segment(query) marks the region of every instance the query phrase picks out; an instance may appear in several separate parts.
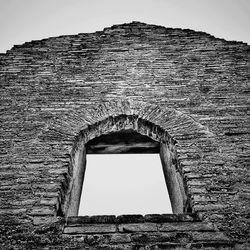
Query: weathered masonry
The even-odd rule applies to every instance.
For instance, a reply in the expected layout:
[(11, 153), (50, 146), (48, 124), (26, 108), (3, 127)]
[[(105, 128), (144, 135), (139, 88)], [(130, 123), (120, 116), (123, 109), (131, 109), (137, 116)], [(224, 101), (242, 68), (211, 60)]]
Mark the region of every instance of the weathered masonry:
[[(5, 54), (0, 54), (1, 109), (0, 146), (0, 249), (250, 249), (250, 174), (249, 170), (250, 150), (249, 134), (250, 46), (244, 43), (219, 39), (205, 33), (190, 30), (174, 29), (134, 22), (129, 24), (117, 25), (99, 32), (50, 38), (15, 46)], [(106, 216), (77, 216), (81, 187), (84, 177), (86, 153), (114, 152), (156, 152), (160, 154), (166, 183), (169, 190), (174, 214), (166, 214)]]

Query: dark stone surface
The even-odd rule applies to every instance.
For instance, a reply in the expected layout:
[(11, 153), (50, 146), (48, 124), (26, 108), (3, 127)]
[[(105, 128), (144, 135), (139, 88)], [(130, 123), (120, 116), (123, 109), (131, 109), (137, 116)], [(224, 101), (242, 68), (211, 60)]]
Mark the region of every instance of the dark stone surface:
[(78, 225), (94, 223), (96, 224), (100, 223), (104, 223), (106, 224), (111, 223), (116, 223), (116, 216), (108, 215), (104, 215), (102, 216), (84, 216), (68, 217), (66, 220), (66, 225), (75, 224), (73, 225)]
[(143, 153), (143, 154), (150, 153), (159, 153), (159, 142), (153, 140), (148, 137), (137, 133), (132, 130), (124, 130), (124, 131), (102, 135), (93, 139), (88, 142), (86, 146), (87, 154), (124, 154), (124, 153), (128, 154), (132, 154)]
[(117, 223), (138, 223), (143, 222), (145, 221), (143, 216), (141, 215), (120, 215), (119, 217), (118, 215), (116, 219)]

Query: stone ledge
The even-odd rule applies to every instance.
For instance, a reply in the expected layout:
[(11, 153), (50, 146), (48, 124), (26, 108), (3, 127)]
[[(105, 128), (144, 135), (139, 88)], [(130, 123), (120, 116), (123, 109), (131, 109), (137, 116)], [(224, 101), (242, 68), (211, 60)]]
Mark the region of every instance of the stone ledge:
[(65, 221), (65, 225), (63, 233), (63, 237), (68, 238), (73, 238), (78, 242), (83, 242), (83, 244), (97, 244), (98, 247), (109, 246), (107, 247), (113, 246), (118, 249), (132, 249), (131, 246), (142, 247), (148, 246), (151, 249), (185, 249), (189, 248), (196, 249), (232, 249), (235, 243), (228, 238), (223, 232), (217, 230), (217, 227), (212, 223), (201, 221), (197, 214), (149, 214), (147, 215), (126, 215), (116, 216), (112, 215), (68, 217)]
[[(67, 238), (72, 237), (78, 242), (81, 242), (89, 246), (93, 246), (97, 245), (99, 247), (105, 245), (109, 246), (113, 245), (118, 247), (120, 243), (121, 244), (127, 244), (123, 246), (127, 246), (129, 250), (130, 249), (135, 249), (128, 247), (137, 246), (145, 247), (145, 245), (149, 247), (155, 247), (157, 248), (148, 248), (151, 249), (158, 249), (157, 247), (161, 247), (159, 249), (169, 249), (168, 247), (172, 246), (177, 247), (182, 247), (176, 249), (211, 249), (209, 250), (218, 249), (234, 249), (233, 247), (235, 243), (231, 241), (221, 232), (213, 232), (208, 234), (202, 239), (202, 235), (207, 234), (202, 232), (170, 232), (166, 233), (154, 232), (134, 232), (132, 233), (116, 233), (94, 234), (64, 234), (63, 236)], [(199, 235), (197, 238), (197, 233)]]
[(116, 223), (116, 216), (112, 215), (98, 215), (96, 216), (74, 216), (66, 218), (66, 225), (76, 225), (89, 224), (93, 223), (94, 224), (100, 224), (104, 223), (107, 224), (111, 223)]
[(122, 215), (118, 216), (110, 215), (85, 216), (80, 216), (68, 217), (66, 220), (66, 225), (69, 226), (75, 226), (85, 224), (104, 224), (102, 223), (109, 224), (116, 224), (137, 223), (143, 223), (150, 222), (154, 223), (175, 222), (197, 222), (201, 221), (197, 214), (148, 214), (144, 216), (142, 215)]
[(63, 232), (64, 236), (77, 237), (91, 235), (108, 235), (113, 234), (113, 241), (130, 241), (132, 236), (132, 241), (140, 241), (141, 237), (146, 238), (145, 233), (152, 235), (147, 239), (150, 241), (162, 241), (162, 238), (172, 241), (179, 242), (181, 238), (182, 241), (191, 240), (196, 242), (203, 241), (205, 242), (220, 241), (228, 242), (228, 238), (221, 232), (219, 232), (214, 224), (208, 222), (204, 222), (199, 219), (196, 214), (165, 214), (161, 215), (155, 214), (143, 215), (122, 215), (117, 217), (113, 215), (104, 216), (90, 216), (68, 217), (65, 222), (64, 230)]

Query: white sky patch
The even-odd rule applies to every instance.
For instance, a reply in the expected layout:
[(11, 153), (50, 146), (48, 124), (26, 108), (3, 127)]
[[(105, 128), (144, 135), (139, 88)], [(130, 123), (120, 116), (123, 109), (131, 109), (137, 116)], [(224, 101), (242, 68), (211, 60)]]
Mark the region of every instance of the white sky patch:
[(88, 33), (102, 30), (115, 24), (121, 24), (136, 21), (176, 28), (188, 28), (193, 30), (206, 32), (219, 38), (223, 38), (227, 40), (234, 40), (246, 42), (250, 44), (250, 34), (249, 30), (250, 22), (250, 0), (125, 0), (76, 0), (72, 1), (68, 0), (44, 0), (40, 1), (30, 0), (0, 0), (0, 52), (4, 53), (12, 47), (32, 40), (39, 40), (45, 38), (64, 35), (83, 33)]
[(127, 214), (172, 213), (170, 202), (159, 155), (157, 154), (116, 154), (104, 155), (100, 154), (98, 155), (87, 155), (87, 164), (79, 212), (79, 215), (116, 215)]

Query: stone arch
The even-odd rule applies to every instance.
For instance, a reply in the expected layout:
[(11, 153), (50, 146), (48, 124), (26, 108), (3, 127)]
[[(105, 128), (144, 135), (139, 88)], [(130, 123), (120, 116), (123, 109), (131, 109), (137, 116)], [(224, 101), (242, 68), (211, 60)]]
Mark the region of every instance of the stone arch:
[[(53, 121), (47, 131), (53, 130), (53, 133), (58, 133), (67, 135), (72, 144), (65, 146), (68, 150), (67, 154), (70, 153), (70, 164), (68, 176), (69, 182), (69, 187), (62, 200), (64, 214), (69, 215), (76, 215), (78, 205), (76, 204), (73, 212), (68, 213), (70, 207), (72, 207), (72, 189), (74, 185), (81, 185), (74, 183), (75, 177), (80, 174), (84, 174), (84, 169), (80, 170), (76, 167), (79, 162), (84, 165), (86, 163), (83, 156), (86, 154), (85, 144), (90, 140), (101, 135), (106, 134), (124, 129), (132, 129), (137, 132), (161, 143), (161, 156), (162, 162), (164, 157), (170, 159), (174, 162), (175, 170), (179, 174), (174, 177), (179, 184), (179, 196), (182, 196), (182, 208), (175, 211), (176, 212), (186, 211), (186, 200), (185, 185), (183, 185), (184, 176), (182, 176), (181, 165), (179, 159), (181, 159), (183, 154), (182, 151), (183, 148), (182, 141), (186, 142), (194, 139), (210, 140), (213, 136), (206, 127), (197, 122), (191, 117), (176, 110), (165, 107), (161, 107), (144, 103), (136, 103), (125, 101), (112, 101), (114, 102), (104, 103), (97, 106), (92, 106), (85, 109), (79, 108), (67, 114), (59, 119), (58, 118)], [(167, 182), (166, 174), (165, 178)], [(79, 196), (79, 190), (77, 195)]]
[(131, 116), (135, 116), (145, 121), (151, 122), (153, 124), (163, 131), (167, 131), (167, 134), (171, 136), (174, 140), (181, 140), (184, 136), (189, 137), (197, 137), (210, 138), (214, 136), (208, 129), (208, 128), (198, 122), (188, 114), (172, 108), (163, 105), (161, 106), (149, 103), (124, 100), (111, 100), (108, 102), (104, 102), (98, 105), (93, 106), (93, 105), (82, 107), (78, 107), (69, 111), (65, 114), (61, 114), (59, 117), (55, 117), (44, 131), (38, 136), (41, 137), (45, 134), (53, 136), (53, 135), (58, 134), (65, 136), (71, 141), (71, 144), (67, 143), (67, 154), (72, 148), (72, 142), (75, 146), (77, 139), (81, 134), (86, 133), (90, 135), (90, 131), (94, 131), (93, 129), (98, 124), (110, 118), (124, 115)]

